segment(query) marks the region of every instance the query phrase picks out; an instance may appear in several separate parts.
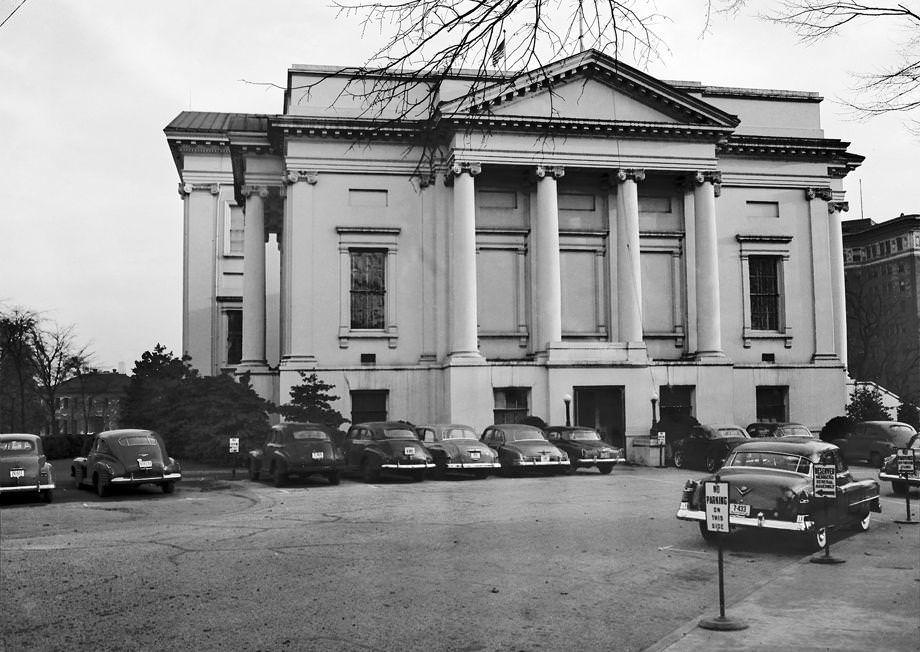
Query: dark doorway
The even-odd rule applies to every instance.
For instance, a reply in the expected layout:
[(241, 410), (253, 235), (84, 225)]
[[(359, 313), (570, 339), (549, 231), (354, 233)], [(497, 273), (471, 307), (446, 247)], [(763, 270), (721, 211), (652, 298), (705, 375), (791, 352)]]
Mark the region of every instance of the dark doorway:
[(625, 447), (625, 405), (624, 396), (625, 390), (623, 386), (573, 387), (575, 418), (575, 425), (589, 426), (596, 428), (606, 442), (621, 447)]

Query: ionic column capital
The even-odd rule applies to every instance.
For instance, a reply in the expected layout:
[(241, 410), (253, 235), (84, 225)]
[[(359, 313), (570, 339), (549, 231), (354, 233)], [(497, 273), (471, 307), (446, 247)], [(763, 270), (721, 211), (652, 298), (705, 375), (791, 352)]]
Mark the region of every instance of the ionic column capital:
[(303, 170), (287, 169), (284, 174), (284, 183), (287, 185), (291, 185), (303, 181), (311, 185), (315, 185), (318, 181), (318, 171), (314, 170)]
[(627, 181), (639, 182), (644, 180), (646, 177), (646, 171), (643, 169), (632, 169), (620, 168), (615, 171), (615, 178), (618, 183), (623, 183)]
[(721, 194), (721, 189), (722, 175), (721, 171), (697, 171), (690, 180), (693, 187), (699, 187), (706, 183), (712, 184), (713, 188), (714, 196), (719, 197)]
[(829, 202), (832, 200), (832, 192), (830, 188), (817, 188), (809, 187), (805, 189), (805, 197), (807, 201), (811, 201), (815, 199), (820, 199)]
[(269, 193), (268, 187), (264, 186), (248, 184), (244, 184), (241, 188), (241, 194), (248, 199), (251, 196), (256, 195), (263, 199), (267, 198)]
[(845, 201), (828, 201), (828, 210), (829, 214), (832, 214), (842, 212), (849, 212), (849, 202)]
[(455, 162), (451, 167), (450, 171), (453, 176), (458, 176), (465, 172), (474, 177), (480, 174), (482, 170), (480, 162)]
[(213, 195), (218, 195), (220, 191), (220, 188), (218, 184), (202, 184), (180, 183), (178, 185), (178, 192), (181, 197), (185, 197), (196, 191), (206, 191)]
[(565, 171), (564, 167), (558, 166), (546, 166), (540, 165), (535, 168), (534, 173), (538, 180), (545, 178), (552, 178), (557, 180), (561, 178), (565, 175)]

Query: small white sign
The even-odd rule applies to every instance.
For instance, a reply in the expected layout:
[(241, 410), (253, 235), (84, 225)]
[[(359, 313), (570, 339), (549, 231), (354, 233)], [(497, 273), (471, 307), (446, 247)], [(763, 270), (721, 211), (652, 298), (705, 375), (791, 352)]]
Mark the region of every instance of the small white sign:
[(899, 473), (913, 473), (916, 469), (916, 464), (915, 451), (911, 449), (897, 449), (897, 469)]
[(666, 432), (662, 431), (657, 432), (658, 445), (662, 446), (666, 445)]
[(238, 453), (240, 449), (240, 439), (236, 437), (230, 437), (229, 440), (229, 453)]
[(729, 514), (729, 482), (706, 482), (704, 487), (705, 495), (705, 503), (706, 523), (708, 531), (726, 533), (730, 532)]
[(814, 474), (813, 478), (814, 488), (814, 496), (817, 498), (836, 498), (836, 467), (832, 465), (813, 464)]

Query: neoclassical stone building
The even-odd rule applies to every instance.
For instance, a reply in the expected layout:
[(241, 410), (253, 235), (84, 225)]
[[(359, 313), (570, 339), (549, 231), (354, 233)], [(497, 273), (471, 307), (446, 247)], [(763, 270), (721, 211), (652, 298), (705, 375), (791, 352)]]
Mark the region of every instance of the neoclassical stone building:
[(440, 87), (440, 110), (434, 123), (366, 107), (343, 89), (350, 73), (327, 67), (295, 66), (289, 69), (283, 111), (276, 115), (182, 112), (164, 129), (179, 172), (184, 214), (184, 349), (203, 373), (248, 372), (261, 395), (283, 403), (305, 369), (336, 385), (340, 410), (356, 421), (383, 417), (425, 422), (464, 422), (476, 427), (533, 413), (551, 423), (564, 422), (568, 397), (573, 421), (598, 426), (609, 440), (630, 444), (649, 431), (655, 411), (685, 412), (709, 423), (791, 419), (816, 427), (844, 411), (846, 338), (840, 213), (843, 177), (863, 160), (838, 139), (826, 138), (820, 124), (820, 95), (808, 92), (729, 88), (657, 79), (591, 50), (510, 80), (496, 72), (494, 87), (468, 97), (470, 78), (462, 71)]

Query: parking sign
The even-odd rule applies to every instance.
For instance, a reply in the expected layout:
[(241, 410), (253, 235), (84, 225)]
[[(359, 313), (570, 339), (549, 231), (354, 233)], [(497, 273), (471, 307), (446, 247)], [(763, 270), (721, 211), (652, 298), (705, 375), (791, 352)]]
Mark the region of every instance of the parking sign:
[(729, 516), (729, 482), (712, 482), (705, 482), (705, 503), (706, 523), (708, 531), (726, 533), (730, 532)]
[(912, 449), (897, 449), (897, 468), (899, 473), (906, 474), (913, 473), (916, 469), (916, 464), (915, 451)]
[(814, 474), (813, 478), (814, 496), (817, 498), (836, 498), (836, 467), (832, 465), (813, 464)]
[(239, 445), (240, 439), (236, 437), (230, 437), (229, 440), (229, 453), (239, 453)]

